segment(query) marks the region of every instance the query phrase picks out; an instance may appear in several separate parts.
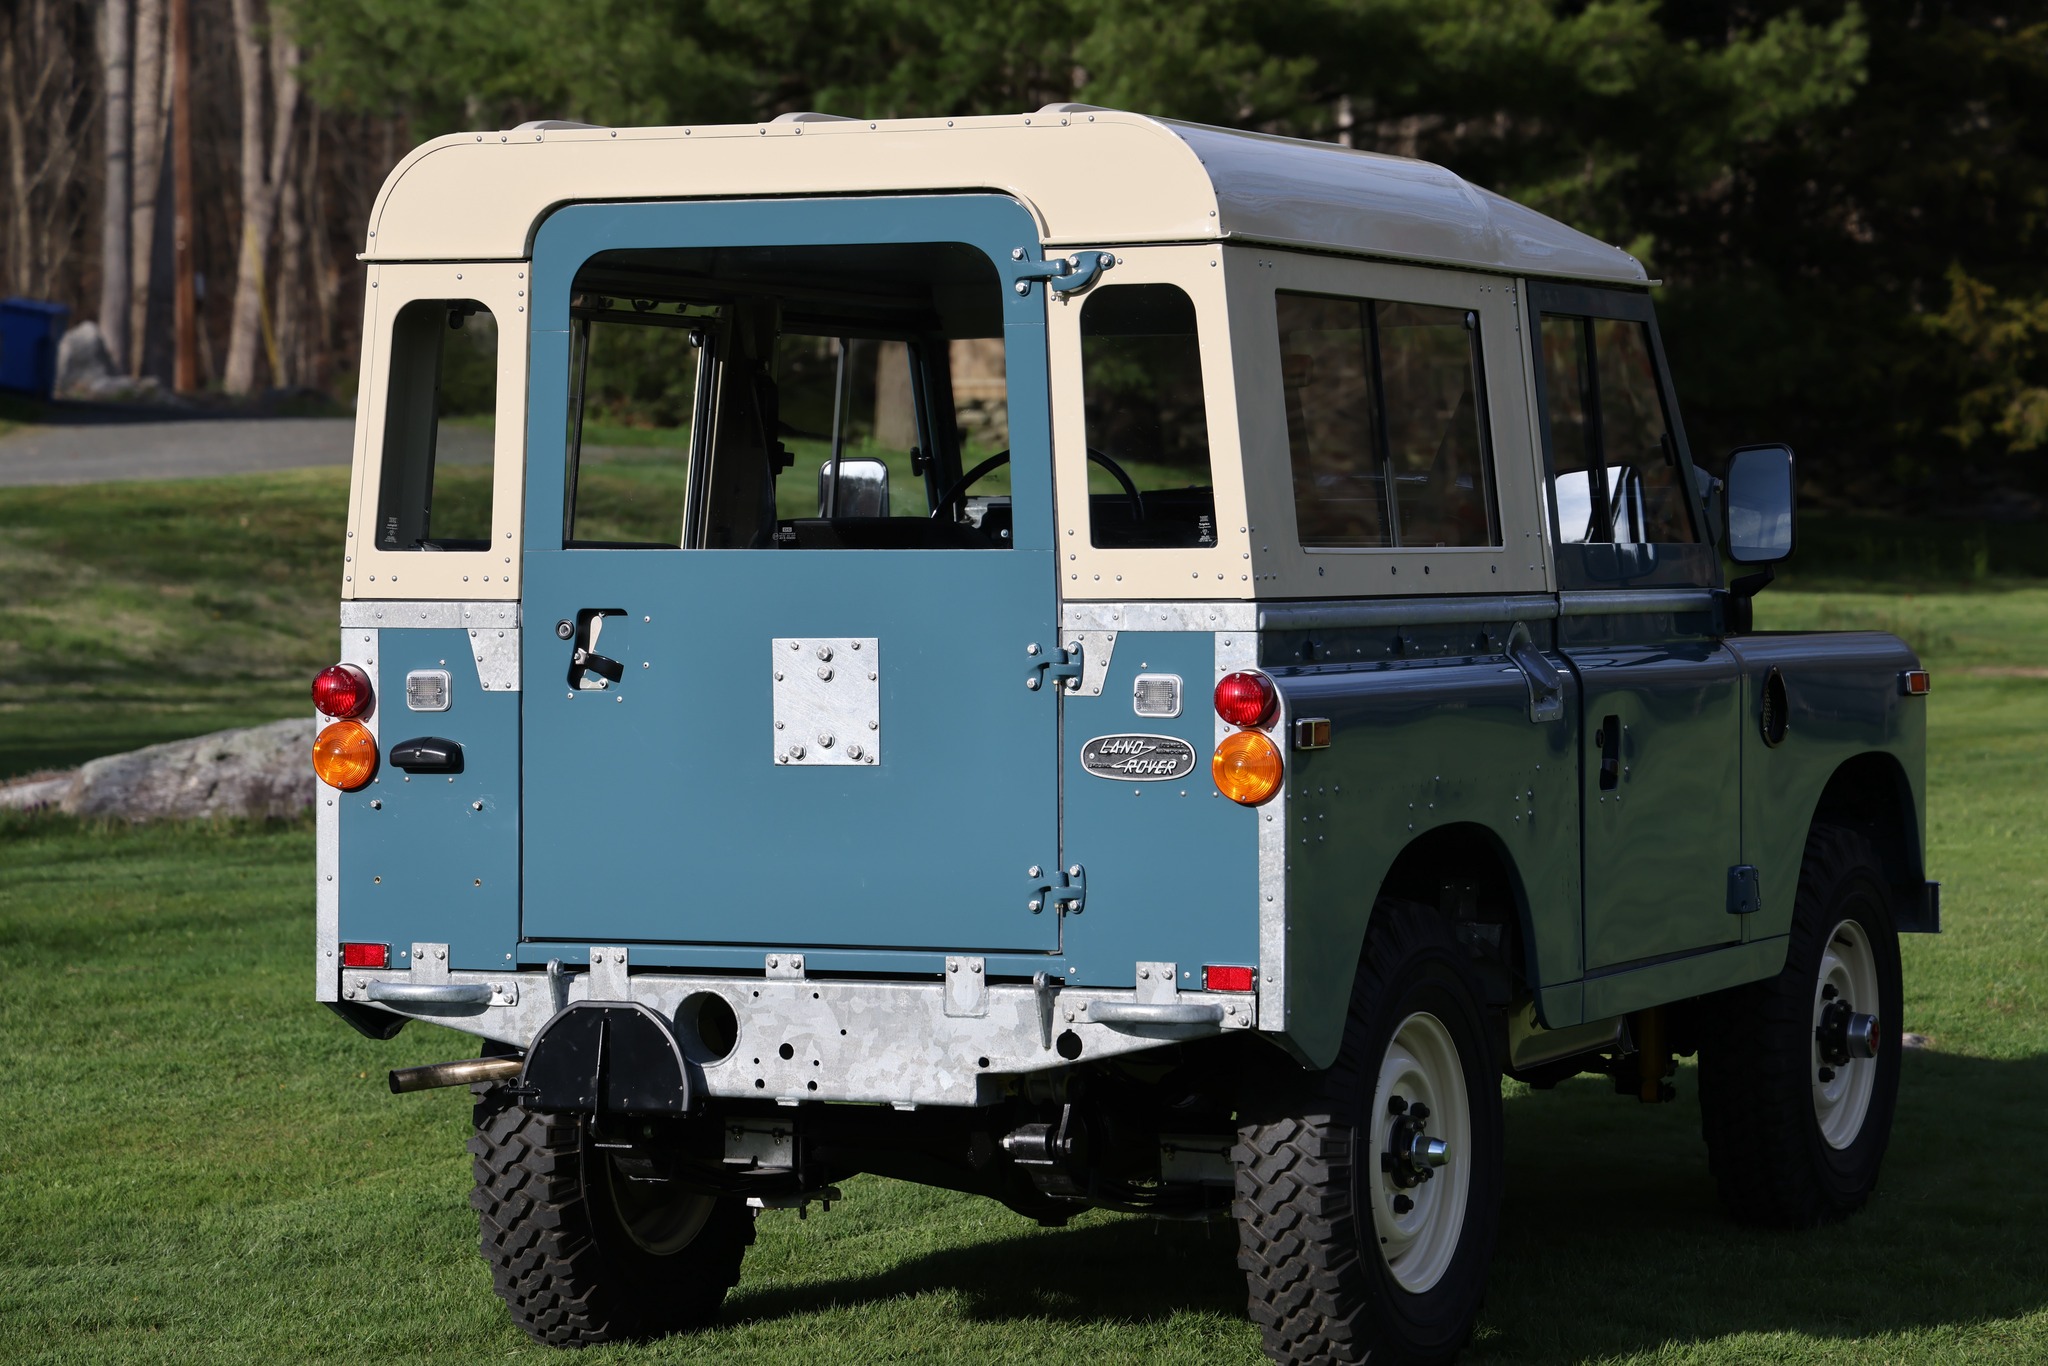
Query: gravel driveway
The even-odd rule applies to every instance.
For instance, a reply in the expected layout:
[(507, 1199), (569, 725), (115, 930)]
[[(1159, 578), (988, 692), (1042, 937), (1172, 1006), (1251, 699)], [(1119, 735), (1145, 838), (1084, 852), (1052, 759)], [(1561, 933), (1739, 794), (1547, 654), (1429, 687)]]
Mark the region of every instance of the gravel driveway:
[[(50, 424), (22, 428), (0, 437), (0, 487), (205, 477), (349, 464), (353, 454), (353, 420), (345, 418), (254, 417), (141, 420), (99, 414), (76, 416), (54, 413)], [(474, 428), (453, 428), (443, 432), (441, 457), (452, 463), (485, 463), (488, 459), (488, 433)]]

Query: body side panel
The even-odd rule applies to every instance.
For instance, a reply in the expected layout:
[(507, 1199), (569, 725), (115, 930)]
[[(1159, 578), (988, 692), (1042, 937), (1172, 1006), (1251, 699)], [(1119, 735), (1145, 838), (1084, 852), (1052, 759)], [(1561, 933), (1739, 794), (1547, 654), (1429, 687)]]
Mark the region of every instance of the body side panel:
[[(1908, 864), (1924, 875), (1926, 698), (1902, 696), (1899, 674), (1920, 666), (1917, 657), (1901, 640), (1878, 633), (1768, 633), (1731, 637), (1727, 643), (1742, 665), (1745, 692), (1742, 728), (1744, 861), (1759, 868), (1763, 904), (1751, 933), (1758, 938), (1787, 934), (1806, 840), (1821, 795), (1840, 766), (1859, 755), (1875, 752), (1891, 755), (1905, 775), (1911, 792), (1914, 829)], [(1782, 675), (1789, 704), (1785, 740), (1774, 748), (1765, 743), (1760, 728), (1765, 683), (1773, 667)]]
[(1522, 925), (1530, 978), (1552, 1028), (1580, 1022), (1571, 1009), (1576, 991), (1543, 992), (1544, 987), (1575, 987), (1581, 976), (1578, 775), (1574, 699), (1568, 697), (1562, 719), (1532, 723), (1524, 674), (1502, 656), (1480, 656), (1366, 666), (1269, 666), (1293, 716), (1329, 717), (1333, 726), (1329, 749), (1288, 754), (1286, 867), (1288, 1008), (1285, 1027), (1301, 1054), (1323, 1066), (1335, 1056), (1373, 901), (1395, 859), (1414, 838), (1447, 825), (1469, 824), (1493, 833), (1526, 896)]
[[(343, 634), (375, 650), (363, 663), (376, 691), (377, 744), (387, 758), (370, 784), (347, 794), (322, 786), (321, 797), (336, 799), (339, 825), (339, 939), (389, 943), (394, 965), (403, 966), (400, 953), (414, 941), (447, 944), (450, 967), (482, 972), (514, 963), (520, 900), (519, 853), (520, 695), (515, 691), (485, 691), (466, 630), (351, 626)], [(389, 750), (405, 740), (426, 735), (452, 740), (462, 747), (462, 770), (456, 774), (406, 773), (388, 763)], [(413, 670), (437, 670), (449, 675), (449, 707), (444, 711), (410, 711), (406, 702), (406, 675)]]
[[(1063, 938), (1067, 960), (1084, 964), (1104, 963), (1123, 977), (1089, 976), (1088, 981), (1126, 981), (1136, 961), (1178, 963), (1183, 990), (1198, 985), (1203, 964), (1260, 965), (1258, 836), (1259, 811), (1222, 798), (1209, 771), (1216, 723), (1212, 701), (1217, 637), (1208, 632), (1124, 631), (1116, 635), (1099, 695), (1087, 690), (1063, 698), (1062, 857), (1086, 869), (1087, 899), (1085, 913), (1067, 918)], [(1120, 780), (1090, 771), (1082, 762), (1082, 749), (1093, 737), (1148, 734), (1180, 740), (1193, 750), (1192, 771), (1169, 780)], [(1182, 679), (1182, 706), (1178, 717), (1140, 717), (1134, 712), (1133, 685), (1140, 673), (1176, 675)]]

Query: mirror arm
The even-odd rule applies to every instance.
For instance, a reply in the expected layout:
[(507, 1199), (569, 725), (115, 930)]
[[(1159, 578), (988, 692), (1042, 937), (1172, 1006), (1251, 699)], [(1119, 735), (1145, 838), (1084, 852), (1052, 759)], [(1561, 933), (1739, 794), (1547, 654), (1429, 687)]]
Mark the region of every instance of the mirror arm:
[(1721, 603), (1722, 635), (1744, 635), (1754, 631), (1754, 596), (1774, 580), (1774, 565), (1765, 565), (1760, 571), (1739, 577), (1731, 581), (1728, 587), (1715, 595)]
[(1764, 588), (1774, 581), (1774, 564), (1766, 564), (1760, 571), (1739, 577), (1730, 582), (1728, 590), (1732, 597), (1745, 600), (1752, 599)]

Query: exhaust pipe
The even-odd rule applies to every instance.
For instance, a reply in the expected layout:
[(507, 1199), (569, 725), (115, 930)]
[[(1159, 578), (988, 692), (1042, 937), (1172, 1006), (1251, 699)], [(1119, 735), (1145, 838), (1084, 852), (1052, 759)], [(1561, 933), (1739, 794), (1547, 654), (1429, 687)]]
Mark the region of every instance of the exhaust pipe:
[(392, 1070), (388, 1074), (390, 1090), (395, 1094), (511, 1079), (519, 1075), (524, 1060), (517, 1058), (480, 1058)]

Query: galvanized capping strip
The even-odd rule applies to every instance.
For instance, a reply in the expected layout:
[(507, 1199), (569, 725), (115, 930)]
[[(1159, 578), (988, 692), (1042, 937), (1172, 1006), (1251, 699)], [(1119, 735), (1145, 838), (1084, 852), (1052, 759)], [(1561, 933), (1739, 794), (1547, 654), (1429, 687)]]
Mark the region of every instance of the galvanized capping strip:
[(1675, 589), (1620, 589), (1567, 592), (1559, 594), (1559, 615), (1566, 617), (1631, 614), (1707, 612), (1714, 610), (1716, 603), (1714, 591), (1706, 589), (1679, 588)]
[(520, 604), (515, 601), (389, 601), (356, 599), (343, 601), (340, 606), (342, 628), (407, 627), (432, 629), (493, 628), (518, 627), (520, 620)]
[(1241, 601), (1069, 602), (1061, 606), (1062, 631), (1207, 631), (1255, 629), (1256, 603)]
[[(341, 975), (339, 940), (340, 802), (342, 794), (316, 779), (316, 1001), (338, 1001)], [(380, 632), (359, 624), (347, 624), (348, 604), (344, 604), (339, 654), (340, 662), (361, 666), (371, 679), (373, 698), (381, 691), (377, 665)], [(375, 737), (379, 728), (375, 704), (361, 720)], [(316, 721), (324, 723), (326, 718), (316, 716)]]

